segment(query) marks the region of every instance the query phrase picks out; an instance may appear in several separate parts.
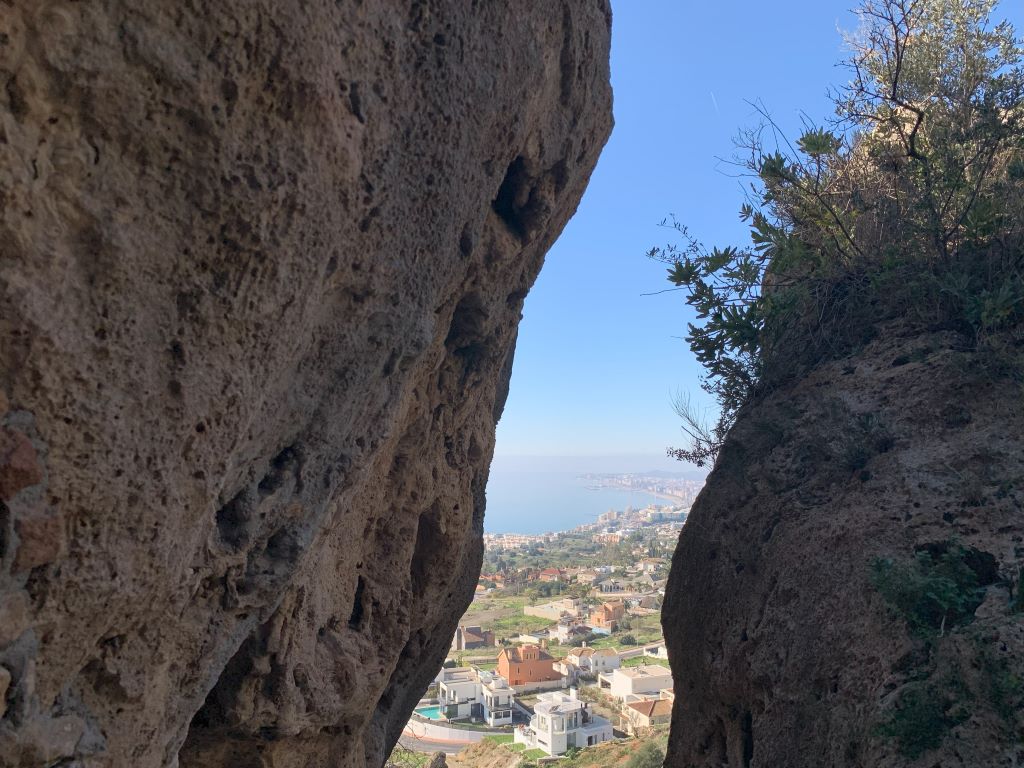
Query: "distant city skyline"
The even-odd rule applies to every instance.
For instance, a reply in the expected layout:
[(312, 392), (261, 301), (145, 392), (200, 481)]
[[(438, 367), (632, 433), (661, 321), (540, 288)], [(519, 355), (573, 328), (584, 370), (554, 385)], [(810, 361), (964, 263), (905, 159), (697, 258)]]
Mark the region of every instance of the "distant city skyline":
[[(657, 223), (672, 213), (707, 245), (744, 245), (750, 237), (737, 215), (742, 199), (741, 183), (726, 160), (734, 155), (733, 136), (759, 122), (751, 102), (761, 102), (791, 138), (799, 134), (803, 117), (821, 123), (833, 114), (827, 90), (847, 81), (847, 71), (834, 66), (845, 56), (839, 29), (851, 30), (856, 22), (847, 0), (774, 4), (729, 0), (708, 4), (660, 0), (613, 0), (612, 70), (616, 126), (576, 214), (548, 255), (547, 263), (526, 302), (508, 403), (498, 428), (496, 453), (500, 467), (517, 456), (587, 458), (608, 469), (589, 468), (577, 471), (638, 471), (686, 466), (663, 458), (665, 447), (685, 444), (671, 402), (676, 392), (687, 392), (712, 415), (714, 404), (699, 388), (701, 369), (682, 338), (693, 315), (678, 292), (650, 295), (668, 288), (664, 266), (643, 257), (646, 250), (672, 239)], [(995, 17), (1011, 19), (1020, 34), (1024, 19), (1024, 4), (1003, 2)], [(630, 468), (602, 463), (610, 455), (630, 455)]]

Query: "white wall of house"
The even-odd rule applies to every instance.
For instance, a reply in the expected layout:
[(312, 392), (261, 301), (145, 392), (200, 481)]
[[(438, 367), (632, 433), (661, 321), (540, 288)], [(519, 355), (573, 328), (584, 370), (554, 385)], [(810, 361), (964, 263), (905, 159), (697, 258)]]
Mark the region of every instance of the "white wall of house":
[(485, 683), (482, 688), (484, 711), (484, 718), (490, 726), (510, 725), (512, 721), (513, 701), (514, 692), (502, 678), (496, 676), (491, 683)]
[(590, 657), (590, 664), (592, 672), (596, 674), (606, 673), (621, 667), (621, 660), (617, 654), (595, 654)]

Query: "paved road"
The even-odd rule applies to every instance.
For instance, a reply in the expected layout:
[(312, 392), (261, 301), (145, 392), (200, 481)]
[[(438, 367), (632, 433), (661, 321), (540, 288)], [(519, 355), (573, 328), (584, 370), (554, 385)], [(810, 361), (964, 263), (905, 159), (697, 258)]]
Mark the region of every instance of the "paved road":
[(399, 744), (406, 748), (417, 752), (432, 753), (440, 751), (446, 754), (456, 754), (469, 746), (468, 744), (455, 744), (442, 742), (430, 741), (403, 734), (399, 740)]

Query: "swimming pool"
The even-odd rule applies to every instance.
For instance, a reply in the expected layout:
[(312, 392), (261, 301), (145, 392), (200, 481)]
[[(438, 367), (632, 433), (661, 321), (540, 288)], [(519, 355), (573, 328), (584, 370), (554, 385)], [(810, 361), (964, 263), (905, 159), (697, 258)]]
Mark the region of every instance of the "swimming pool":
[(422, 707), (415, 710), (416, 713), (428, 719), (436, 721), (445, 719), (441, 714), (439, 706), (431, 706), (429, 707)]

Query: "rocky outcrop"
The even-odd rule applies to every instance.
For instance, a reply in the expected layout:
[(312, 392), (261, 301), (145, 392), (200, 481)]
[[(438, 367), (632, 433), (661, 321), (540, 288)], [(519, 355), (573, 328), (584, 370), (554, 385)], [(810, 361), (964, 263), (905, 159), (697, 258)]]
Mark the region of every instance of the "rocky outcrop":
[(823, 363), (801, 380), (781, 386), (741, 413), (681, 534), (668, 585), (663, 620), (676, 684), (668, 767), (840, 766), (1010, 766), (1024, 763), (1024, 603), (1020, 597), (1024, 544), (1024, 471), (1019, 348), (974, 349), (970, 340), (951, 332), (901, 336), (899, 328), (884, 328), (876, 340), (850, 358)]
[(533, 0), (512, 4), (458, 0), (279, 3), (262, 0), (201, 2), (16, 0), (0, 5), (0, 479), (0, 766), (379, 766), (441, 660), (480, 566), (485, 475), (508, 381), (520, 308), (550, 244), (571, 214), (610, 129), (609, 14), (606, 0)]

